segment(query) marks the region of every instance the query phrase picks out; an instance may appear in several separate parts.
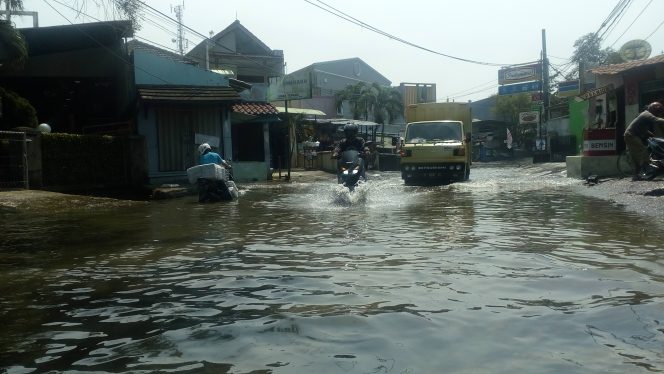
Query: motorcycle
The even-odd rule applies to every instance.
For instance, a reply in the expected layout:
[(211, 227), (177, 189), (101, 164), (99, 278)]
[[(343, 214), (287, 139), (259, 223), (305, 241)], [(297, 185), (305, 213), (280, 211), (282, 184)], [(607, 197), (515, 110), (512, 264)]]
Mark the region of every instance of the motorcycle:
[(239, 195), (238, 189), (233, 180), (232, 169), (226, 169), (219, 165), (215, 164), (206, 164), (189, 168), (187, 171), (190, 183), (196, 183), (198, 191), (198, 199), (199, 203), (203, 203), (225, 201), (229, 201), (237, 199)]
[(647, 140), (647, 147), (649, 154), (649, 161), (645, 168), (643, 175), (644, 180), (653, 180), (657, 176), (664, 173), (664, 138), (650, 137)]
[(337, 171), (338, 183), (341, 184), (352, 192), (361, 180), (366, 180), (365, 173), (364, 160), (358, 156), (361, 154), (355, 150), (347, 150), (342, 152), (337, 162)]

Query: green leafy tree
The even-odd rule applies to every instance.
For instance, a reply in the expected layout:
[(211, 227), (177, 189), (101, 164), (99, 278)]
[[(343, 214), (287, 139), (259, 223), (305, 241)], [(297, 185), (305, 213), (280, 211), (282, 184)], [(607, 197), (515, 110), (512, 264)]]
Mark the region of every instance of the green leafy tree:
[(515, 143), (523, 145), (528, 144), (532, 141), (534, 141), (535, 134), (533, 125), (519, 125), (518, 120), (520, 112), (530, 111), (531, 101), (530, 95), (526, 93), (519, 93), (521, 94), (509, 95), (501, 95), (496, 97), (496, 103), (494, 110), (495, 114), (503, 121), (511, 124), (510, 129)]
[(618, 63), (624, 62), (620, 56), (621, 55), (610, 47), (603, 49), (601, 47), (601, 39), (594, 33), (589, 33), (576, 40), (573, 45), (575, 49), (570, 60), (575, 64), (575, 68), (564, 78), (569, 79), (575, 79), (579, 78), (579, 67), (582, 69), (587, 69), (591, 67)]
[(38, 121), (36, 111), (32, 105), (24, 98), (12, 91), (4, 89), (0, 87), (0, 99), (2, 116), (0, 116), (0, 130), (9, 130), (16, 127), (28, 127), (33, 128), (37, 126)]
[[(0, 20), (0, 71), (4, 71), (18, 69), (22, 67), (27, 59), (28, 54), (25, 42), (21, 36), (12, 25), (8, 15), (6, 20)], [(10, 12), (23, 10), (23, 0), (5, 0), (4, 3), (0, 0), (0, 5), (6, 10)]]

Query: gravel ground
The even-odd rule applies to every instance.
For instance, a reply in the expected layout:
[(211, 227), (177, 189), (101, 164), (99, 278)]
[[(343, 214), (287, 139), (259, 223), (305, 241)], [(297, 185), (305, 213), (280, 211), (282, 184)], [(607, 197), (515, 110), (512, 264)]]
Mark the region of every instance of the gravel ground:
[[(631, 178), (603, 178), (594, 183), (589, 183), (579, 178), (578, 184), (573, 187), (578, 193), (588, 196), (607, 200), (623, 206), (628, 210), (655, 217), (664, 217), (664, 181), (659, 177), (652, 181), (631, 181)], [(0, 191), (0, 210), (4, 208), (13, 210), (35, 205), (35, 201), (42, 199), (64, 201), (73, 199), (78, 200), (79, 196), (39, 190), (12, 190), (10, 191)], [(529, 159), (524, 161), (510, 162), (512, 165), (516, 164), (527, 172), (538, 173), (547, 172), (554, 174), (566, 175), (566, 168), (565, 163), (541, 163), (533, 164)], [(291, 183), (295, 183), (330, 180), (334, 180), (334, 175), (325, 171), (296, 169), (291, 171)], [(482, 164), (473, 164), (477, 167), (499, 167), (506, 164), (497, 162)], [(289, 183), (283, 179), (276, 178), (271, 183)], [(96, 203), (104, 202), (105, 198), (95, 198)]]

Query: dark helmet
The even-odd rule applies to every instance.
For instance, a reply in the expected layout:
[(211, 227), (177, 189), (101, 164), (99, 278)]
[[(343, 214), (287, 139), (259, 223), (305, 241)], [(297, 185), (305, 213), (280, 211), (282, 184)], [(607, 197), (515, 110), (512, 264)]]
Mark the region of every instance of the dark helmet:
[(357, 135), (358, 131), (358, 126), (353, 123), (349, 123), (344, 126), (343, 131), (347, 139), (348, 138), (353, 138)]
[(648, 111), (654, 115), (659, 116), (660, 116), (664, 115), (664, 106), (659, 102), (654, 102), (650, 104), (649, 104), (647, 108)]

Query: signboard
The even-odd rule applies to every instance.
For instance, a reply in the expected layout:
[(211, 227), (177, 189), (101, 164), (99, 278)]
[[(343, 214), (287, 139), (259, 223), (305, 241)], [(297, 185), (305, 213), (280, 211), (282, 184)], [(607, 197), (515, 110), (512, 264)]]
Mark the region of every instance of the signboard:
[(584, 153), (592, 154), (594, 152), (599, 152), (616, 151), (616, 139), (595, 139), (593, 140), (584, 140), (583, 145), (583, 149)]
[(586, 100), (590, 99), (590, 98), (602, 95), (607, 93), (608, 92), (613, 91), (614, 87), (613, 84), (610, 84), (605, 86), (591, 90), (585, 92), (577, 97), (577, 101)]
[(580, 84), (579, 80), (573, 80), (571, 81), (565, 81), (558, 83), (558, 97), (569, 97), (578, 95), (580, 92)]
[(531, 92), (536, 91), (541, 91), (542, 85), (541, 81), (534, 81), (532, 82), (528, 82), (509, 85), (500, 86), (498, 87), (499, 95), (507, 95), (514, 94)]
[(268, 89), (268, 94), (267, 101), (277, 101), (292, 100), (309, 99), (312, 97), (311, 92), (311, 75), (309, 70), (306, 70), (289, 74), (288, 74), (283, 77), (276, 78), (275, 80), (270, 82)]
[(542, 76), (542, 65), (538, 63), (536, 64), (524, 65), (520, 66), (510, 67), (500, 69), (498, 73), (499, 77), (499, 83), (500, 85), (532, 81), (541, 80)]
[(519, 113), (519, 124), (535, 124), (539, 123), (539, 112), (537, 111), (531, 111), (527, 112), (523, 112)]

